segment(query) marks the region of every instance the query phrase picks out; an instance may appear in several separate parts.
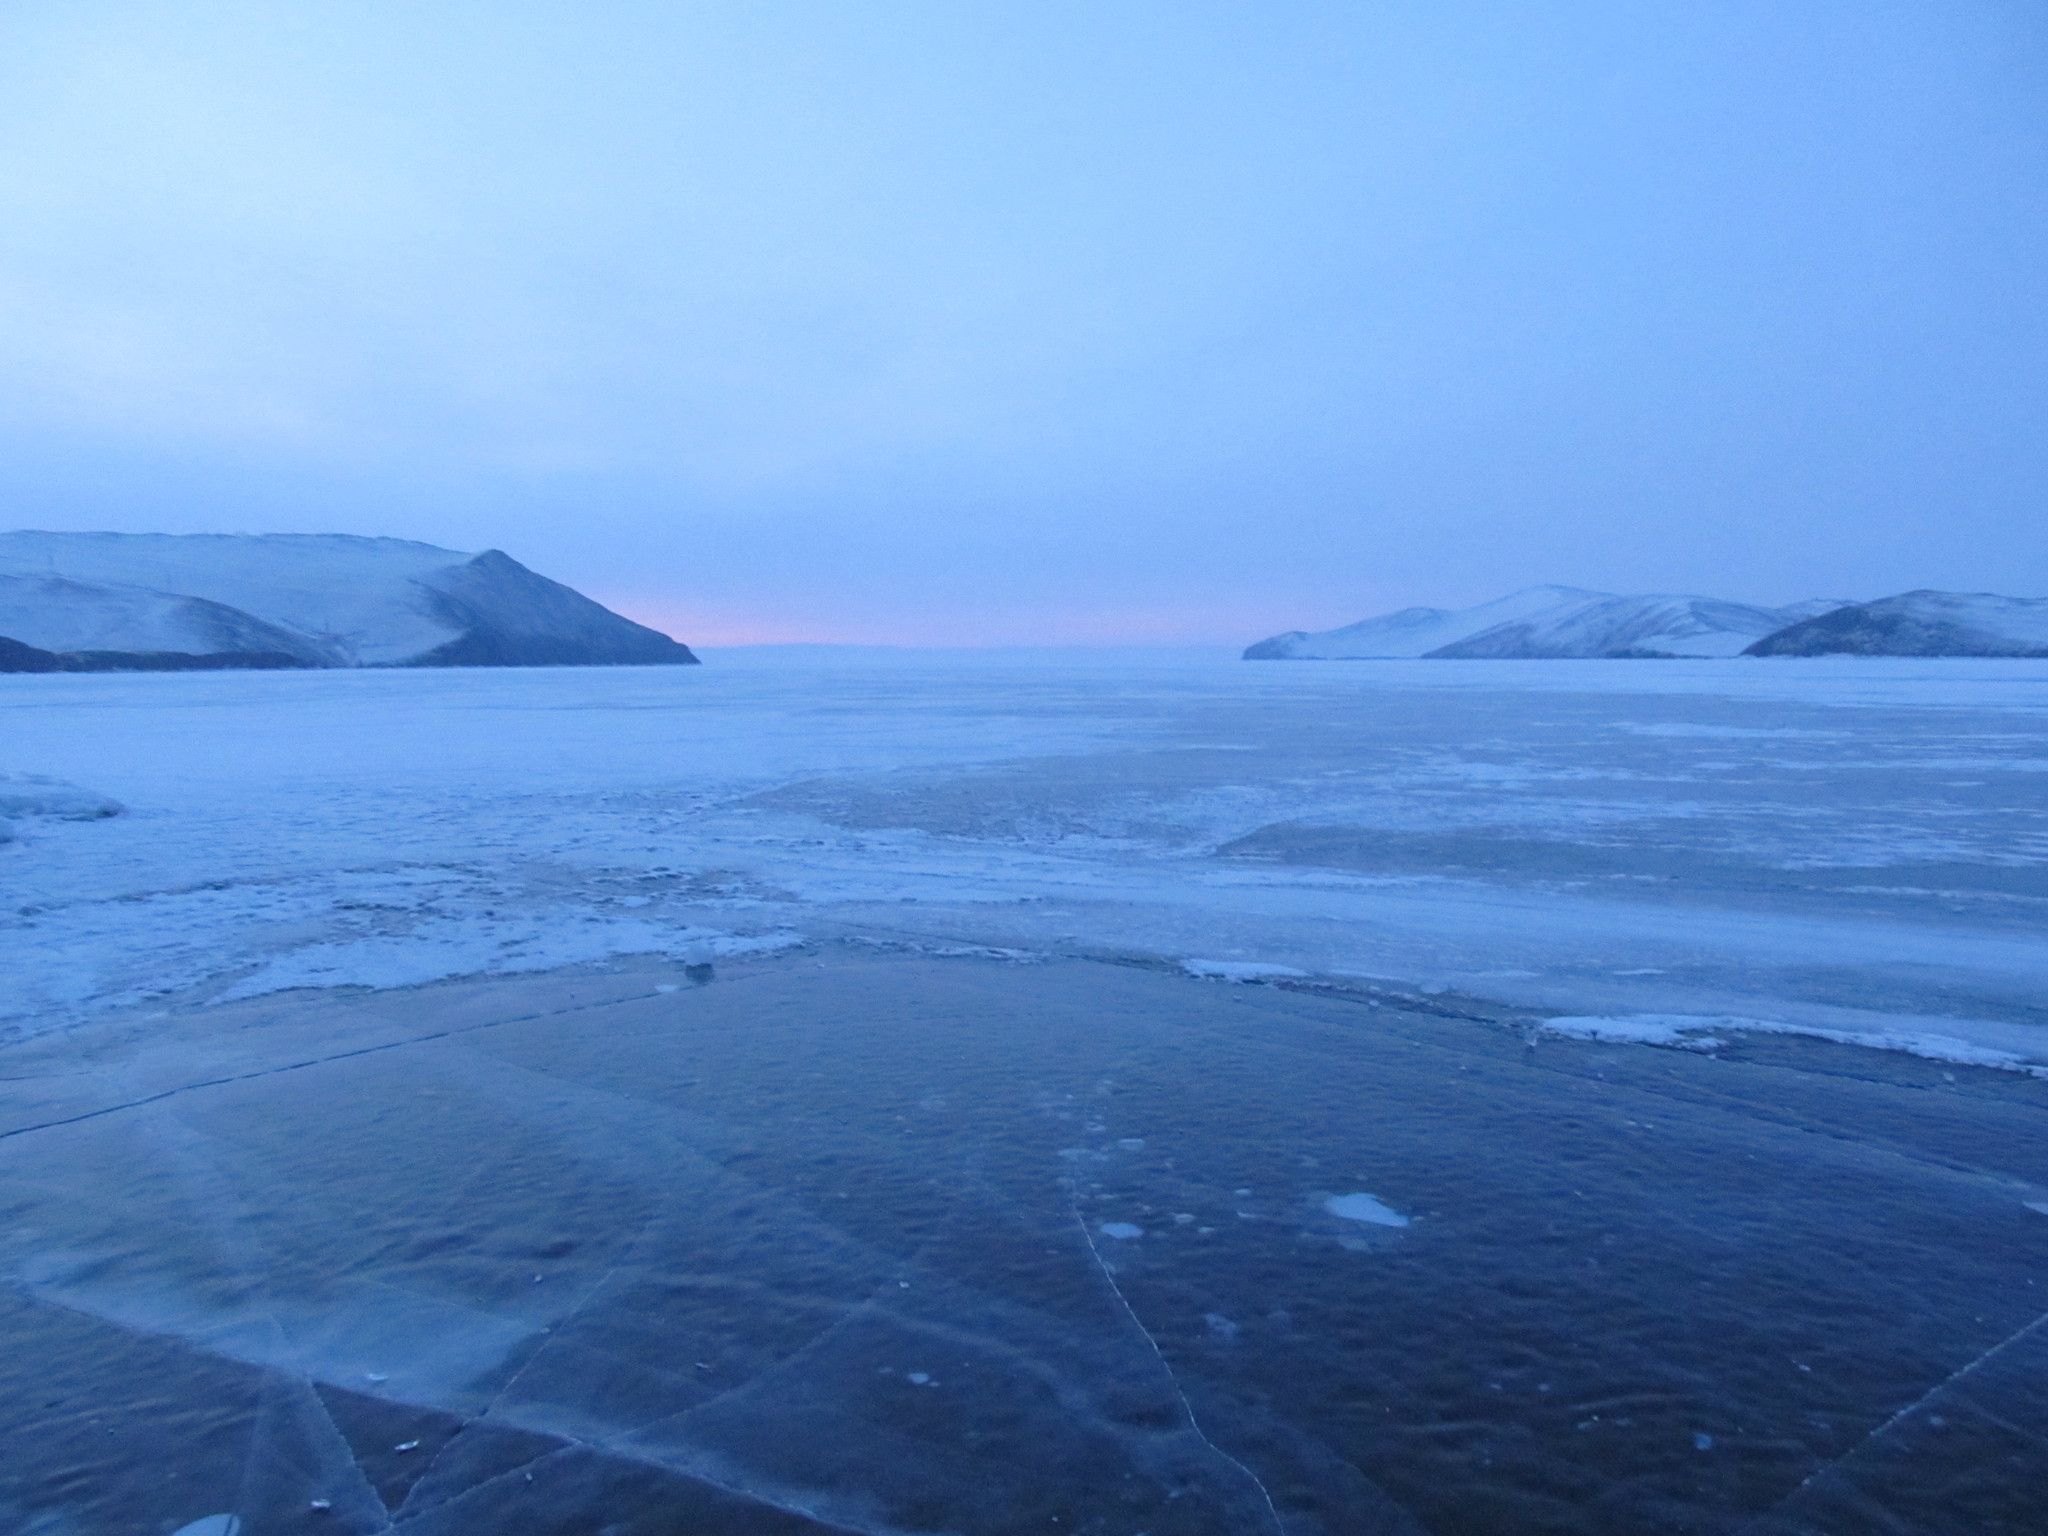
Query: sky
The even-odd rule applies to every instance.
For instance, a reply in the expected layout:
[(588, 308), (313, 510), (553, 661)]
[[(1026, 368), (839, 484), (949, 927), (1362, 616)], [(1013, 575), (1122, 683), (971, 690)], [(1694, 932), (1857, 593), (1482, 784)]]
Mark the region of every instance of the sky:
[(1539, 582), (1780, 602), (1931, 587), (2048, 596), (2048, 9), (2027, 3), (1895, 0), (1414, 0), (294, 0), (8, 0), (0, 20), (0, 527), (145, 531), (353, 532), (497, 549), (694, 644), (805, 640), (912, 644), (1237, 643), (1417, 604), (1458, 607)]

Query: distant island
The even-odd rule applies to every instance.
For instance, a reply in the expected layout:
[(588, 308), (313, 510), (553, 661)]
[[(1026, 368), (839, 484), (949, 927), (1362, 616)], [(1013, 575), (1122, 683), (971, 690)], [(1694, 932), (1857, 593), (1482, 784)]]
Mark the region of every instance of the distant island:
[(1621, 595), (1560, 586), (1539, 586), (1466, 610), (1409, 608), (1325, 632), (1287, 631), (1246, 648), (1245, 660), (1444, 659), (1671, 659), (1747, 656), (1866, 655), (2048, 657), (2048, 600), (1920, 590), (1863, 604), (1845, 599), (1816, 599), (1775, 609), (1692, 595)]
[(688, 647), (527, 568), (499, 550), (471, 554), (406, 540), (345, 535), (176, 535), (21, 531), (0, 534), (0, 671), (24, 672), (376, 667), (691, 665), (699, 660)]

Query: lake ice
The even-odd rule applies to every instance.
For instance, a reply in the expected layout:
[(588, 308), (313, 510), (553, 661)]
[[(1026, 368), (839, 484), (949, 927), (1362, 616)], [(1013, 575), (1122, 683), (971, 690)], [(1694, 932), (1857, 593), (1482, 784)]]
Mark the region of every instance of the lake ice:
[(245, 1531), (1706, 1531), (2017, 1530), (2048, 1469), (2046, 1084), (2048, 663), (1928, 661), (1244, 664), (1200, 656), (835, 654), (711, 652), (703, 669), (25, 676), (0, 688), (0, 773), (38, 776), (0, 851), (8, 1061), (0, 1064), (9, 1358), (0, 1528), (168, 1532), (231, 1512)]

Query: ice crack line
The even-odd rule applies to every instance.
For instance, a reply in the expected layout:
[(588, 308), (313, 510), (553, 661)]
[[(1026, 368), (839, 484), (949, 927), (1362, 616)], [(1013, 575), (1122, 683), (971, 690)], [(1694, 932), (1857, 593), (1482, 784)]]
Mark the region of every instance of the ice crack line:
[(1285, 1528), (1269, 1490), (1260, 1478), (1246, 1465), (1214, 1442), (1203, 1429), (1190, 1401), (1156, 1339), (1143, 1324), (1115, 1279), (1113, 1271), (1103, 1258), (1075, 1201), (1070, 1200), (1070, 1211), (1096, 1265), (1121, 1309), (1146, 1342), (1160, 1365), (1181, 1404), (1188, 1423), (1198, 1438), (1218, 1456), (1241, 1472), (1258, 1491), (1271, 1517), (1275, 1531), (1285, 1536)]
[(1896, 1426), (1960, 1379), (1974, 1371), (1985, 1362), (2048, 1323), (2048, 1313), (2044, 1313), (2012, 1334), (1996, 1343), (1929, 1388), (1913, 1401), (1900, 1409), (1846, 1451), (1808, 1475), (1783, 1499), (1741, 1529), (1746, 1533), (1757, 1528), (1758, 1523), (1783, 1510), (1820, 1479), (1830, 1474), (1863, 1450), (1886, 1435)]
[(510, 1025), (559, 1017), (639, 999), (615, 998), (609, 1000), (439, 1030), (248, 1072), (186, 1083), (148, 1095), (62, 1117), (0, 1131), (0, 1141), (43, 1130), (81, 1122), (153, 1104), (208, 1087), (221, 1086), (253, 1080)]

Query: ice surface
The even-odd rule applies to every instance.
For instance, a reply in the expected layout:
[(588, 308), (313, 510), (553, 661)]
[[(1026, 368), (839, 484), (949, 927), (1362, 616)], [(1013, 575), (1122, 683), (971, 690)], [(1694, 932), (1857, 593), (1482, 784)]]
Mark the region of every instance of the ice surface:
[(1169, 970), (1061, 958), (1034, 965), (836, 947), (732, 969), (717, 985), (659, 995), (630, 975), (509, 978), (282, 1006), (272, 997), (171, 1014), (151, 1031), (114, 1018), (12, 1047), (0, 1085), (9, 1218), (0, 1227), (0, 1431), (10, 1450), (0, 1524), (25, 1531), (164, 1531), (230, 1509), (251, 1529), (527, 1533), (603, 1530), (1279, 1533), (1322, 1536), (1457, 1529), (1616, 1533), (2023, 1529), (2048, 1460), (2048, 1397), (2040, 1390), (2048, 1224), (2018, 1198), (2046, 1204), (2042, 1087), (2007, 1075), (1858, 1076), (1893, 1059), (1865, 1052), (1822, 1068), (1555, 1040), (1532, 1052), (1518, 1030), (1348, 995), (1203, 985)]
[(251, 1529), (541, 1534), (592, 1530), (1270, 1532), (1966, 1532), (2021, 1527), (2048, 1467), (2048, 1140), (2042, 1116), (2048, 664), (2026, 661), (1393, 662), (1278, 669), (1212, 658), (780, 653), (675, 670), (15, 676), (0, 683), (0, 769), (90, 785), (69, 813), (26, 816), (0, 858), (4, 999), (1, 1421), (0, 1530), (158, 1533), (230, 1509)]
[(1730, 661), (1687, 665), (1357, 662), (1338, 671), (1179, 658), (878, 653), (821, 661), (799, 650), (670, 670), (9, 677), (0, 693), (7, 770), (85, 782), (132, 813), (83, 825), (28, 819), (0, 862), (0, 958), (12, 982), (0, 1008), (22, 1030), (101, 1009), (341, 984), (379, 986), (648, 953), (703, 960), (753, 945), (850, 934), (953, 953), (1124, 952), (1235, 980), (1365, 976), (1399, 992), (1446, 991), (1570, 1018), (1733, 1017), (1840, 1038), (1939, 1037), (1969, 1049), (2039, 1062), (2048, 845), (2034, 782), (2048, 756), (2048, 670), (2030, 661)]

